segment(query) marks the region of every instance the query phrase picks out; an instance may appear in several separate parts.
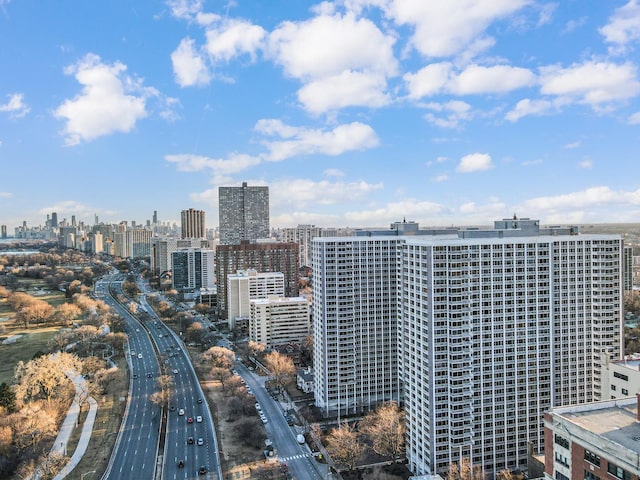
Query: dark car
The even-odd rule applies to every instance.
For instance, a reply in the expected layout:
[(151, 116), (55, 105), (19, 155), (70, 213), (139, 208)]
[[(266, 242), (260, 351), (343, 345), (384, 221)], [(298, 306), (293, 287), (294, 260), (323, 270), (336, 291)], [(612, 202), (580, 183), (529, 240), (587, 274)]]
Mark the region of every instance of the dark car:
[(207, 470), (206, 466), (201, 466), (198, 471), (199, 476), (200, 475), (204, 475), (207, 474), (208, 470)]
[(192, 445), (190, 444), (194, 444), (194, 438), (192, 437), (188, 437), (187, 444)]
[(184, 466), (184, 460), (180, 459), (182, 460), (179, 460), (177, 465), (178, 465), (179, 468), (183, 468)]
[(202, 398), (198, 398), (197, 402), (198, 404), (202, 404), (203, 402)]

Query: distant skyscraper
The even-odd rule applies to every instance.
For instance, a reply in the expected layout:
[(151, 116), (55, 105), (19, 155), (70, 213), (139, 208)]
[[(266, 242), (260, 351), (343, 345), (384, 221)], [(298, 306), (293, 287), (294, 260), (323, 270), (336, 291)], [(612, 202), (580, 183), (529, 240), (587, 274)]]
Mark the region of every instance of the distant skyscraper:
[(2, 239), (6, 239), (7, 237), (7, 227), (6, 225), (2, 225), (0, 228), (1, 229), (1, 233), (0, 235)]
[(191, 209), (181, 211), (181, 225), (182, 229), (181, 238), (206, 238), (205, 219), (205, 212), (201, 210)]
[(51, 215), (51, 227), (53, 228), (57, 228), (58, 226), (58, 217), (56, 212), (53, 212)]
[(99, 223), (99, 218), (97, 214), (95, 214), (94, 217), (94, 225), (98, 225)]
[(75, 215), (72, 215), (71, 220), (71, 226), (77, 226), (76, 222), (76, 218)]
[(270, 237), (269, 220), (269, 192), (267, 186), (249, 186), (244, 181), (241, 187), (219, 187), (219, 210), (220, 244), (225, 245), (239, 244), (242, 240), (251, 241)]
[(157, 212), (155, 209), (153, 213), (152, 223), (155, 225), (158, 223)]

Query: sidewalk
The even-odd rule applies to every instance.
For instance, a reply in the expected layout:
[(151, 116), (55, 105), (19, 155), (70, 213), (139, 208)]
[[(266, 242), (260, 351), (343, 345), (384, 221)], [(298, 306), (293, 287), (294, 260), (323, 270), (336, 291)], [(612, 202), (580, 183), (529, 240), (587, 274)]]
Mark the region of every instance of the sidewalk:
[[(74, 383), (76, 388), (76, 394), (73, 401), (63, 422), (57, 437), (51, 449), (51, 453), (67, 454), (67, 445), (78, 420), (80, 412), (80, 407), (79, 402), (82, 396), (87, 394), (86, 381), (83, 376), (75, 372), (68, 372), (67, 375)], [(89, 411), (86, 419), (83, 425), (80, 437), (75, 451), (69, 461), (65, 466), (54, 478), (54, 480), (63, 480), (77, 465), (86, 451), (92, 432), (95, 419), (97, 412), (97, 402), (91, 397), (86, 397), (89, 404)]]

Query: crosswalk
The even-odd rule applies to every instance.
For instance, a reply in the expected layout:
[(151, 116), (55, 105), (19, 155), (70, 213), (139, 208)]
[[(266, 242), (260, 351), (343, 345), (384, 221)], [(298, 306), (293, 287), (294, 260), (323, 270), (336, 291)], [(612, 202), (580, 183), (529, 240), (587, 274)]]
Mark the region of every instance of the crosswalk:
[(300, 459), (305, 458), (309, 458), (313, 455), (306, 453), (308, 454), (302, 454), (294, 455), (286, 457), (278, 457), (281, 463), (282, 462), (288, 462), (292, 460)]

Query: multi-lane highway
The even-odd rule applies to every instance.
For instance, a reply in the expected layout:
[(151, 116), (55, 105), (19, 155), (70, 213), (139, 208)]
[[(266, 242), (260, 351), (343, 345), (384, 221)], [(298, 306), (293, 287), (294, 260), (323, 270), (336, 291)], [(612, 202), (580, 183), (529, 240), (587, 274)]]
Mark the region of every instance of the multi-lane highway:
[(164, 373), (173, 377), (174, 393), (169, 403), (163, 461), (163, 479), (187, 479), (205, 475), (201, 470), (206, 469), (206, 478), (222, 478), (215, 432), (208, 405), (192, 365), (181, 340), (176, 334), (160, 321), (143, 297), (141, 297), (142, 308), (149, 313), (151, 318), (146, 325), (151, 336), (155, 342), (162, 361), (162, 369)]
[[(194, 370), (180, 338), (159, 320), (142, 295), (140, 307), (149, 314), (149, 320), (140, 322), (110, 296), (109, 286), (121, 295), (122, 275), (106, 277), (96, 284), (95, 293), (125, 319), (126, 330), (129, 338), (129, 352), (127, 356), (131, 371), (130, 382), (130, 397), (118, 438), (103, 480), (135, 479), (222, 479), (214, 427), (208, 405)], [(161, 408), (150, 401), (150, 395), (159, 389), (158, 379), (161, 374), (173, 376), (173, 394), (169, 403), (164, 443), (160, 444)]]
[(129, 398), (122, 425), (104, 480), (114, 480), (128, 478), (153, 479), (156, 473), (161, 419), (161, 409), (150, 402), (149, 397), (157, 388), (156, 380), (159, 374), (159, 364), (150, 338), (128, 311), (116, 302), (109, 293), (109, 284), (121, 294), (121, 276), (116, 275), (100, 281), (96, 284), (96, 295), (100, 297), (125, 319), (126, 328), (129, 339), (129, 349), (128, 360), (131, 372)]

